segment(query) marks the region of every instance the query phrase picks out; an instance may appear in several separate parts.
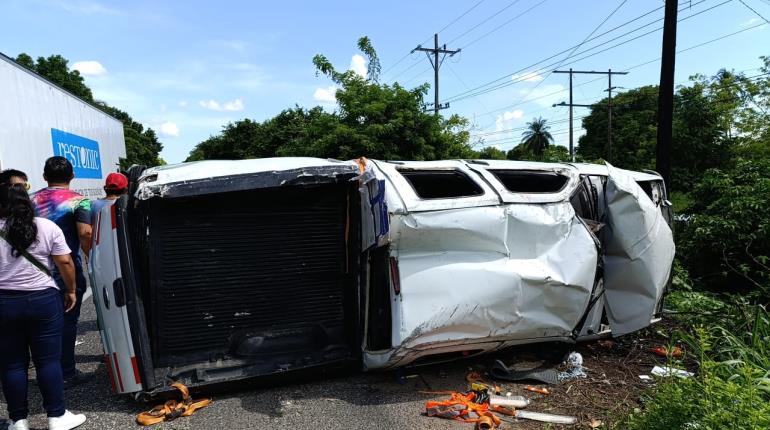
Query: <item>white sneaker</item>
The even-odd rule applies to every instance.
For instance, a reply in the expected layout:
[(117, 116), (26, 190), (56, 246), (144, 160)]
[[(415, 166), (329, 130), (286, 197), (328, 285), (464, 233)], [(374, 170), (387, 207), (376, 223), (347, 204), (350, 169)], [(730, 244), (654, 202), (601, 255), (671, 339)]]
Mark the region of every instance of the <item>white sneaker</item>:
[(9, 427), (8, 425), (8, 430), (29, 430), (28, 421), (27, 419), (21, 419), (23, 420), (15, 421), (11, 421)]
[(65, 411), (63, 415), (59, 417), (48, 417), (48, 426), (49, 430), (70, 430), (75, 428), (83, 424), (86, 420), (85, 415), (81, 414), (74, 414), (69, 411)]

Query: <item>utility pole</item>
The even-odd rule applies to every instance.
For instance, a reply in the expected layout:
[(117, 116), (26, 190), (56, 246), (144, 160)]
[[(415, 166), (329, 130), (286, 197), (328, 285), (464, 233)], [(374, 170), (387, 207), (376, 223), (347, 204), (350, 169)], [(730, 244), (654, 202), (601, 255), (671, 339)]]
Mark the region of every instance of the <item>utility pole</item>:
[[(454, 50), (448, 50), (445, 43), (443, 47), (439, 47), (438, 34), (434, 34), (434, 48), (423, 48), (420, 44), (410, 52), (420, 51), (425, 52), (434, 70), (434, 114), (438, 116), (439, 110), (444, 109), (449, 107), (449, 104), (441, 105), (439, 102), (439, 70), (442, 63), (448, 53), (450, 57), (461, 51), (460, 49)], [(439, 59), (439, 54), (441, 55)]]
[(678, 4), (677, 0), (666, 0), (665, 7), (662, 47), (662, 55), (659, 93), (656, 162), (656, 169), (661, 175), (670, 194), (671, 168), (671, 153), (673, 134), (673, 107), (677, 22), (677, 10)]
[(575, 71), (571, 69), (563, 71), (556, 70), (552, 73), (569, 73), (569, 104), (562, 102), (558, 104), (554, 104), (553, 107), (560, 106), (565, 106), (569, 107), (569, 150), (572, 162), (574, 162), (575, 158), (573, 134), (573, 107), (591, 107), (594, 105), (578, 104), (573, 104), (573, 74), (604, 74), (608, 76), (608, 90), (609, 94), (608, 103), (608, 144), (606, 149), (607, 153), (607, 161), (611, 161), (611, 120), (612, 110), (611, 99), (612, 95), (611, 90), (618, 87), (612, 87), (611, 79), (612, 75), (625, 75), (629, 72), (613, 72), (610, 68), (607, 72), (595, 71)]

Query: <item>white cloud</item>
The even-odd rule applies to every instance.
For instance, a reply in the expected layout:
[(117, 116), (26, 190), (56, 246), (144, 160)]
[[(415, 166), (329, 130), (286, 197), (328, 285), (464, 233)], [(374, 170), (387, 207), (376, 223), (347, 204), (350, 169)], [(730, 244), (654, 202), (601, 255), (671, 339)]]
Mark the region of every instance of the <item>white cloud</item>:
[(199, 102), (200, 106), (207, 109), (217, 111), (227, 111), (231, 112), (240, 111), (244, 110), (244, 104), (242, 99), (238, 98), (232, 101), (226, 101), (221, 103), (217, 101), (212, 99), (208, 100), (203, 100)]
[(335, 96), (337, 88), (333, 86), (326, 88), (317, 88), (314, 93), (313, 97), (316, 101), (324, 103), (336, 103), (336, 98)]
[(115, 15), (122, 14), (121, 10), (113, 8), (99, 2), (83, 0), (50, 0), (45, 3), (58, 7), (71, 13), (83, 14), (87, 15), (96, 14)]
[(755, 17), (754, 17), (744, 22), (740, 24), (739, 23), (739, 27), (749, 27), (759, 22), (759, 18)]
[(230, 102), (225, 102), (223, 105), (223, 110), (226, 111), (240, 111), (244, 110), (244, 104), (242, 100), (243, 99), (238, 98)]
[(541, 81), (544, 79), (539, 73), (532, 71), (534, 72), (529, 72), (519, 75), (511, 75), (511, 79), (515, 81), (536, 82)]
[(107, 70), (102, 64), (97, 61), (90, 60), (92, 61), (81, 61), (73, 63), (72, 68), (73, 70), (77, 70), (81, 75), (86, 76), (101, 76), (107, 74)]
[(180, 101), (178, 104), (180, 107), (185, 108), (188, 106), (188, 102), (186, 101)]
[(357, 54), (352, 57), (349, 69), (353, 71), (357, 74), (363, 78), (367, 78), (367, 70), (366, 61), (363, 56)]
[(531, 101), (543, 107), (552, 107), (553, 104), (563, 101), (564, 95), (567, 90), (563, 85), (557, 84), (551, 84), (549, 85), (542, 85), (533, 89), (524, 89), (520, 91), (526, 101)]
[(222, 48), (238, 52), (243, 52), (247, 50), (250, 46), (249, 42), (244, 41), (235, 39), (227, 40), (220, 39), (210, 41), (211, 45), (218, 48)]
[(516, 109), (518, 110), (506, 111), (502, 114), (497, 116), (495, 124), (496, 124), (496, 130), (498, 131), (504, 129), (507, 123), (516, 120), (521, 119), (525, 113), (521, 110)]
[(173, 138), (178, 137), (180, 133), (180, 129), (176, 123), (169, 121), (167, 121), (160, 124), (159, 129), (160, 135), (163, 137)]

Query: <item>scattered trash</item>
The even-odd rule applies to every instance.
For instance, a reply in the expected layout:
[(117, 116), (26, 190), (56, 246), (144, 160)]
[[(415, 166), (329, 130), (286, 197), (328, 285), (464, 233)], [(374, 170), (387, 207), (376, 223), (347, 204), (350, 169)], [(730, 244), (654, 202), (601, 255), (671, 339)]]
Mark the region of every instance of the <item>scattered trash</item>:
[(493, 379), (512, 382), (516, 382), (524, 380), (533, 380), (548, 384), (558, 384), (558, 373), (554, 370), (543, 366), (527, 370), (515, 370), (509, 369), (501, 360), (495, 360), (492, 366), (489, 370), (489, 374)]
[(533, 420), (535, 421), (552, 423), (557, 424), (574, 424), (577, 422), (577, 418), (572, 416), (559, 415), (527, 411), (522, 411), (518, 410), (514, 412), (516, 418)]
[(523, 408), (527, 407), (530, 403), (529, 399), (522, 396), (509, 396), (489, 395), (489, 401), (490, 405), (495, 406), (504, 406), (516, 408)]
[(665, 346), (660, 346), (651, 348), (651, 352), (659, 356), (664, 357), (668, 357), (679, 358), (683, 356), (683, 352), (680, 347), (675, 346), (669, 350), (669, 348)]
[(545, 395), (549, 395), (551, 393), (550, 392), (547, 388), (543, 387), (543, 388), (531, 386), (532, 385), (528, 385), (524, 387), (525, 390)]
[(483, 380), (482, 376), (479, 372), (475, 371), (469, 371), (465, 376), (466, 381), (470, 383), (471, 383)]
[(492, 406), (487, 402), (480, 402), (479, 393), (471, 391), (467, 393), (453, 392), (449, 400), (427, 402), (425, 406), (427, 416), (445, 418), (470, 423), (477, 423), (477, 428), (494, 428), (500, 425), (501, 420), (490, 411), (493, 411), (504, 414), (512, 414), (513, 410), (498, 406)]
[(583, 365), (583, 358), (581, 354), (577, 352), (571, 352), (568, 356), (566, 362), (568, 366), (568, 370), (564, 372), (558, 372), (558, 380), (561, 382), (581, 378), (586, 378), (587, 376), (584, 370)]
[(604, 423), (600, 420), (596, 419), (592, 419), (588, 424), (590, 428), (595, 429), (601, 427), (603, 424)]
[(639, 375), (639, 378), (644, 381), (647, 382), (651, 382), (653, 379), (648, 375)]
[(605, 349), (613, 349), (615, 345), (615, 342), (612, 340), (601, 340), (596, 343), (599, 345), (599, 346)]
[(166, 421), (171, 421), (177, 418), (190, 416), (199, 409), (211, 404), (212, 400), (208, 398), (195, 401), (190, 397), (188, 388), (184, 385), (180, 383), (174, 383), (170, 385), (182, 394), (182, 401), (170, 400), (161, 405), (159, 405), (148, 411), (138, 414), (136, 419), (137, 423), (144, 426), (148, 426), (160, 423)]
[(654, 366), (651, 372), (653, 375), (663, 377), (675, 376), (681, 378), (688, 378), (694, 376), (692, 372), (665, 366)]

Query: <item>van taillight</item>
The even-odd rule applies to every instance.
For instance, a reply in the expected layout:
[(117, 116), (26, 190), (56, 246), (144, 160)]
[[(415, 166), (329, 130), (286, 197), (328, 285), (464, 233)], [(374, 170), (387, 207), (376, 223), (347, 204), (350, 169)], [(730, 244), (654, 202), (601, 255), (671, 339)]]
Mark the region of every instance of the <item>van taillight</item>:
[(391, 281), (395, 294), (398, 295), (400, 294), (400, 277), (398, 265), (398, 261), (396, 257), (390, 257), (390, 273)]

